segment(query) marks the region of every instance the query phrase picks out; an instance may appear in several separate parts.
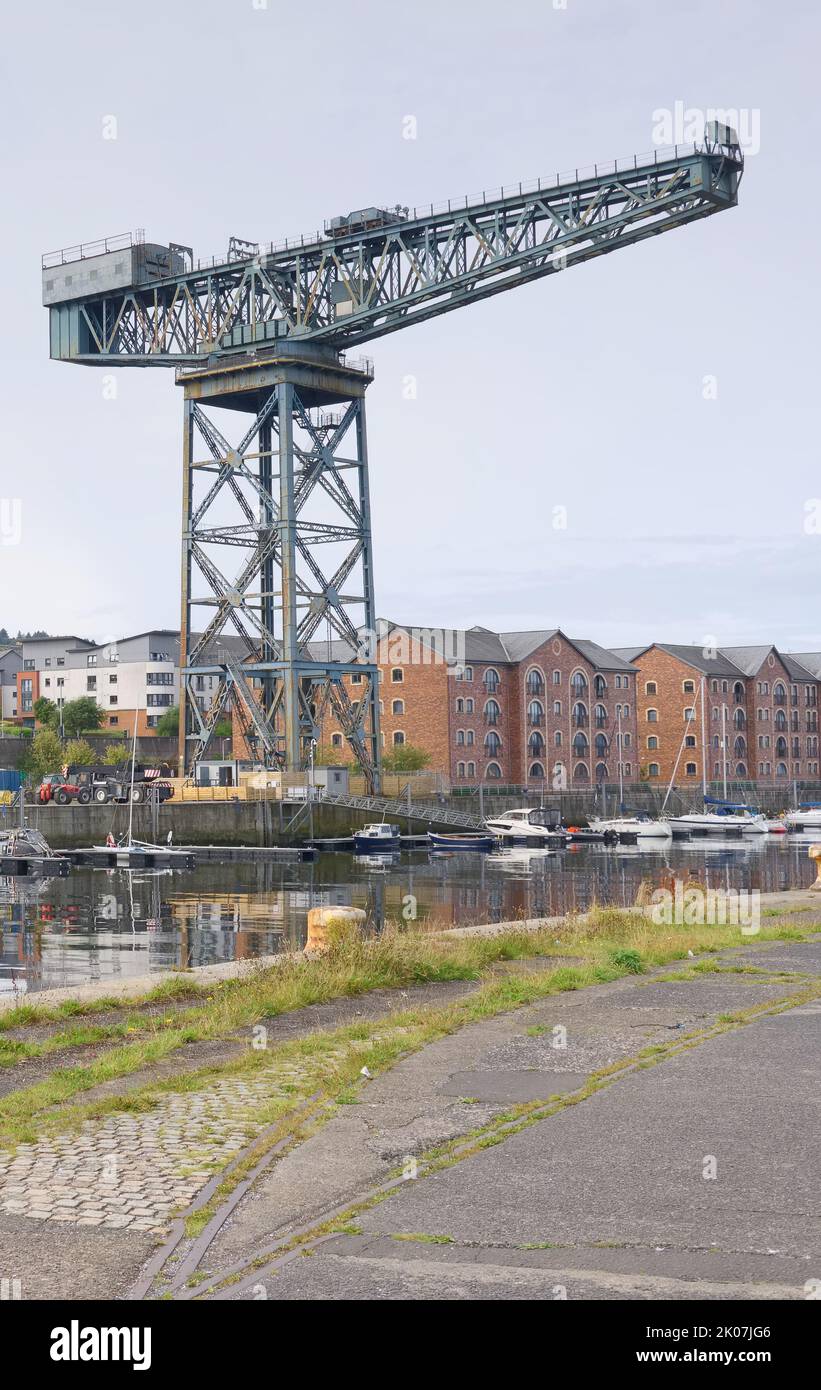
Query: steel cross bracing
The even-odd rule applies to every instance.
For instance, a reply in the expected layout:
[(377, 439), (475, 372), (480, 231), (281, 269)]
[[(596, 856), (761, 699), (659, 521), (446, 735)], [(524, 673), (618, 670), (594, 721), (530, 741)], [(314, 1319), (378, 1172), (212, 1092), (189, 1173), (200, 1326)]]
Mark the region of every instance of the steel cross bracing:
[(323, 237), (311, 243), (234, 260), (81, 302), (83, 350), (70, 352), (75, 361), (157, 365), (197, 359), (283, 338), (308, 338), (341, 348), (355, 345), (705, 217), (735, 204), (743, 163), (740, 149), (688, 146), (634, 167), (610, 166), (579, 179), (486, 197), (479, 203), (456, 204), (361, 233)]
[[(186, 387), (181, 728), (181, 752), (186, 768), (210, 754), (217, 724), (232, 707), (252, 758), (272, 767), (298, 768), (308, 764), (325, 716), (332, 711), (370, 785), (376, 785), (378, 754), (378, 681), (375, 667), (360, 659), (363, 632), (376, 631), (371, 565), (363, 379), (360, 374), (341, 373), (336, 390), (343, 409), (331, 416), (302, 399), (316, 394), (318, 378), (326, 395), (330, 387), (319, 367), (281, 361), (268, 367), (269, 387), (253, 394), (258, 406), (235, 447), (228, 442), (205, 406), (190, 394), (197, 384), (190, 375), (182, 380)], [(222, 406), (237, 392), (236, 408), (248, 406), (247, 382), (237, 377), (227, 385), (218, 373), (209, 399)], [(359, 686), (354, 704), (342, 679), (354, 674)], [(195, 633), (193, 615), (201, 608), (209, 615)], [(216, 687), (208, 701), (201, 692), (208, 676)], [(230, 511), (242, 518), (228, 525), (219, 517)], [(191, 584), (205, 580), (205, 592), (195, 594)], [(318, 559), (320, 545), (331, 558), (327, 564)], [(349, 400), (340, 396), (346, 389), (359, 391)]]

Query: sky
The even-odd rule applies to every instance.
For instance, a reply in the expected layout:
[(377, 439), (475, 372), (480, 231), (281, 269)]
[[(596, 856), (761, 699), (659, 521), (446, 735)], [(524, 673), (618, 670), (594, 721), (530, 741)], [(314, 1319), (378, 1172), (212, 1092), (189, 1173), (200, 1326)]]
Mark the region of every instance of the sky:
[[(652, 149), (662, 111), (739, 110), (747, 163), (736, 209), (374, 342), (375, 379), (367, 394), (377, 612), (402, 622), (511, 629), (557, 627), (608, 646), (664, 641), (722, 645), (770, 641), (786, 650), (821, 649), (818, 585), (821, 549), (818, 395), (817, 153), (821, 140), (817, 77), (821, 14), (811, 0), (664, 0), (450, 0), (419, 0), (409, 9), (374, 0), (314, 0), (309, 8), (267, 0), (89, 0), (73, 5), (43, 1), (6, 10), (0, 69), (4, 235), (3, 421), (0, 490), (0, 628), (81, 634), (101, 641), (153, 627), (178, 628), (182, 401), (171, 371), (118, 369), (115, 399), (106, 399), (99, 370), (48, 361), (47, 311), (41, 305), (40, 252), (142, 227), (149, 241), (192, 243), (197, 257), (223, 253), (230, 235), (274, 243), (356, 207), (433, 202)], [(566, 528), (553, 527), (554, 508), (566, 508)]]

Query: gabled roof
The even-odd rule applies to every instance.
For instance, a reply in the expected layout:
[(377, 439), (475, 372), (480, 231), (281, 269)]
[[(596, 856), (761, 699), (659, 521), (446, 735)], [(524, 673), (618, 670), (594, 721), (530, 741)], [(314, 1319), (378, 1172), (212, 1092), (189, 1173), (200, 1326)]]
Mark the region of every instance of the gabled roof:
[(808, 652), (804, 653), (779, 653), (791, 677), (797, 681), (810, 679), (821, 679), (821, 652)]
[(637, 657), (641, 655), (649, 649), (648, 645), (624, 648), (621, 647), (612, 649), (613, 654), (630, 663), (634, 662)]
[(748, 677), (754, 676), (761, 668), (770, 654), (780, 655), (770, 643), (766, 645), (757, 645), (722, 648), (722, 653), (731, 661)]
[(587, 639), (578, 639), (568, 638), (568, 640), (590, 663), (595, 669), (619, 672), (631, 672), (635, 669), (629, 660), (610, 650), (602, 648), (597, 644)]
[(703, 647), (692, 645), (684, 645), (660, 643), (653, 643), (641, 650), (647, 651), (654, 647), (669, 654), (678, 660), (692, 667), (705, 675), (735, 678), (746, 673), (727, 656), (724, 649), (718, 651), (714, 657), (705, 657)]

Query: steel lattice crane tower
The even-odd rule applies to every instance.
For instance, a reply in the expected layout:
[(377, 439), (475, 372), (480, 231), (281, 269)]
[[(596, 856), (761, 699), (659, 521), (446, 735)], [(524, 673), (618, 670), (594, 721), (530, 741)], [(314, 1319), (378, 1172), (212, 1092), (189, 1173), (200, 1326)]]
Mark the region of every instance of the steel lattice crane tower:
[[(348, 360), (345, 350), (735, 206), (744, 160), (734, 131), (713, 121), (702, 143), (672, 149), (419, 210), (370, 208), (334, 219), (315, 237), (265, 248), (233, 238), (225, 260), (195, 263), (191, 247), (149, 244), (138, 233), (43, 256), (43, 303), (49, 308), (51, 358), (98, 366), (173, 366), (184, 396), (180, 745), (182, 772), (207, 755), (218, 719), (233, 706), (254, 754), (267, 765), (293, 770), (303, 767), (330, 704), (372, 788), (378, 787), (380, 753), (378, 672), (371, 639), (376, 629), (364, 393), (373, 376), (371, 362)], [(206, 711), (195, 698), (198, 676), (216, 676), (216, 694)], [(360, 677), (361, 699), (351, 702), (343, 677)], [(230, 410), (237, 427), (217, 425), (216, 410)], [(199, 609), (208, 615), (198, 626), (192, 618)]]

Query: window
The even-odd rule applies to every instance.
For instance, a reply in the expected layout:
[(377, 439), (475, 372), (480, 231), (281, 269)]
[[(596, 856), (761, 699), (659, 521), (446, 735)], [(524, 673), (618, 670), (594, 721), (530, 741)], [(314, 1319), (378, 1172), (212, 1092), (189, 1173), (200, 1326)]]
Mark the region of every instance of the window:
[(562, 704), (561, 700), (556, 700), (553, 704), (553, 712), (555, 716), (560, 717), (562, 714)]
[(118, 695), (109, 695), (109, 701), (110, 705), (118, 705)]
[(587, 681), (586, 677), (582, 671), (578, 670), (573, 673), (571, 680), (571, 685), (574, 695), (579, 695), (587, 689)]
[(463, 778), (465, 775), (465, 762), (457, 762), (457, 777)]
[(474, 700), (471, 696), (465, 700), (465, 712), (469, 714), (473, 714), (474, 710)]
[(529, 775), (531, 779), (540, 780), (544, 780), (545, 774), (543, 765), (539, 762), (535, 762), (531, 765)]
[(657, 750), (659, 746), (659, 741), (657, 736), (653, 735), (647, 737), (647, 746), (648, 750), (653, 751)]
[(498, 723), (501, 711), (497, 701), (491, 698), (485, 703), (484, 712), (485, 722), (490, 725), (494, 725)]
[(65, 657), (58, 657), (56, 661), (56, 666), (65, 666)]
[(50, 677), (46, 677), (44, 680), (44, 686), (46, 687), (50, 687), (51, 683)]
[(599, 698), (603, 697), (606, 693), (607, 689), (607, 683), (605, 678), (601, 674), (596, 674), (594, 681), (594, 689), (596, 697)]
[(686, 707), (683, 712), (683, 715), (685, 722), (691, 722), (695, 717), (695, 711), (694, 707)]
[(552, 675), (552, 683), (555, 685), (561, 685), (561, 671), (554, 669)]
[(461, 697), (456, 700), (456, 713), (464, 713), (464, 701)]
[(44, 660), (44, 666), (47, 668), (51, 666), (51, 658), (47, 656)]
[(97, 685), (96, 680), (96, 676), (88, 676), (86, 688), (88, 692), (92, 692), (96, 691)]
[(651, 682), (646, 682), (645, 687), (645, 693), (648, 695), (653, 695), (653, 696), (657, 694), (657, 683), (653, 681)]
[(35, 670), (35, 661), (32, 659), (25, 659), (23, 665), (23, 670)]
[(646, 720), (653, 723), (658, 722), (658, 711), (654, 708), (649, 708), (646, 712)]
[(537, 730), (530, 735), (528, 742), (528, 750), (531, 756), (541, 756), (544, 754), (545, 746), (543, 735)]
[(465, 742), (465, 733), (464, 729), (458, 729), (456, 733), (456, 742), (457, 746), (463, 746)]
[(693, 762), (688, 762), (685, 766), (685, 772), (687, 776), (696, 776), (696, 764)]
[(693, 694), (695, 690), (695, 685), (693, 680), (685, 680), (682, 684), (682, 689), (683, 693)]
[(341, 733), (334, 733), (331, 739), (331, 743), (333, 747), (341, 747), (343, 742), (343, 738)]
[(109, 684), (117, 684), (118, 678), (116, 674), (109, 674)]
[(475, 762), (471, 761), (467, 763), (467, 775), (471, 778), (475, 777), (476, 767)]
[(685, 738), (685, 746), (689, 748), (696, 748), (696, 737), (693, 735), (687, 735)]
[(356, 672), (351, 674), (350, 681), (351, 679), (351, 684), (357, 684), (357, 685), (362, 683), (363, 677), (361, 672)]
[(483, 681), (487, 690), (493, 694), (497, 690), (500, 682), (500, 678), (498, 672), (492, 667), (486, 669), (483, 677)]
[[(113, 727), (118, 725), (119, 721), (117, 716), (111, 716), (109, 719), (109, 726)], [(153, 723), (152, 722), (149, 718), (149, 723)]]
[(649, 777), (654, 778), (659, 776), (659, 764), (654, 762), (649, 764), (648, 773)]
[(96, 654), (87, 654), (87, 666), (95, 666), (97, 663), (97, 658)]
[(554, 734), (554, 746), (558, 748), (562, 746), (562, 732), (558, 730)]
[(399, 683), (403, 682), (404, 677), (402, 668), (392, 668), (391, 673), (391, 679), (392, 683)]
[(544, 693), (544, 678), (541, 670), (532, 667), (528, 672), (526, 678), (526, 688), (528, 696), (538, 696)]
[(393, 735), (393, 742), (394, 746), (401, 746), (405, 744), (405, 734), (401, 731), (395, 731)]
[(484, 744), (490, 756), (495, 756), (499, 751), (501, 747), (501, 740), (498, 734), (495, 730), (491, 730), (485, 735)]
[(403, 715), (405, 711), (404, 708), (404, 701), (401, 699), (396, 699), (392, 701), (392, 715)]
[(532, 700), (528, 707), (528, 717), (529, 723), (533, 726), (542, 725), (544, 722), (544, 709), (540, 701)]
[(58, 688), (64, 686), (64, 677), (56, 677), (56, 684)]
[(467, 746), (473, 746), (475, 742), (475, 737), (474, 730), (468, 729), (466, 732), (466, 742)]
[(493, 780), (499, 780), (502, 775), (501, 767), (495, 761), (488, 764), (486, 771), (486, 778)]

